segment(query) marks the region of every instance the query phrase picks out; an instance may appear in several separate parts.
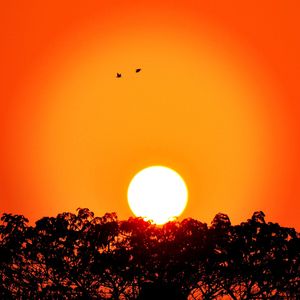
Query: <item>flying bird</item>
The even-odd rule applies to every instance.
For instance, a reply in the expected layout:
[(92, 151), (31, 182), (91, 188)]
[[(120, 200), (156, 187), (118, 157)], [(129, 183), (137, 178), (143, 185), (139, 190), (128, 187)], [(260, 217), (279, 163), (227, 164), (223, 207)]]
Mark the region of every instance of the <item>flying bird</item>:
[(136, 70), (136, 74), (137, 73), (141, 71), (141, 68), (137, 68)]
[(121, 73), (117, 73), (116, 77), (119, 78), (122, 76)]

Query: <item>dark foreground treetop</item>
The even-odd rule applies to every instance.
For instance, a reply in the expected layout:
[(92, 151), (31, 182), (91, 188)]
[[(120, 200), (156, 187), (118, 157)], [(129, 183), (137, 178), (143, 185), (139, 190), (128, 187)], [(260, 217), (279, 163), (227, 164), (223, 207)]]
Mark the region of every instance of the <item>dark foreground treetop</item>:
[(187, 219), (180, 222), (171, 222), (159, 227), (138, 218), (131, 218), (125, 221), (119, 221), (115, 213), (107, 214), (101, 217), (96, 217), (87, 209), (78, 209), (77, 214), (63, 213), (55, 217), (46, 217), (39, 220), (33, 227), (28, 225), (28, 220), (21, 215), (3, 214), (0, 225), (0, 299), (137, 299), (141, 300), (196, 299), (241, 299), (300, 299), (300, 244), (299, 235), (294, 229), (282, 227), (276, 223), (266, 222), (263, 212), (255, 212), (251, 218), (239, 225), (232, 226), (227, 215), (221, 213), (216, 215), (210, 226), (197, 220)]

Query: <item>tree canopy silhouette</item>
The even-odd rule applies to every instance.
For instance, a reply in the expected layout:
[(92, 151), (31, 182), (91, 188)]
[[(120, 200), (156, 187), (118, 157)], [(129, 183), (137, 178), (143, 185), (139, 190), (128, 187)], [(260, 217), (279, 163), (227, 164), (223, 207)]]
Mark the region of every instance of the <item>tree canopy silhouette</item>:
[(70, 213), (63, 213), (53, 217), (45, 217), (37, 221), (34, 226), (28, 225), (28, 221), (23, 215), (2, 214), (0, 226), (0, 299), (7, 299), (156, 299), (207, 299), (221, 299), (225, 296), (229, 299), (300, 299), (300, 245), (299, 234), (292, 228), (282, 227), (276, 223), (266, 222), (264, 212), (255, 212), (251, 218), (238, 225), (232, 225), (228, 216), (220, 213), (216, 215), (210, 226), (197, 220), (189, 218), (180, 222), (174, 221), (161, 226), (157, 226), (140, 218), (131, 218), (120, 222), (115, 213), (108, 213), (99, 218), (87, 209), (78, 209), (76, 214)]

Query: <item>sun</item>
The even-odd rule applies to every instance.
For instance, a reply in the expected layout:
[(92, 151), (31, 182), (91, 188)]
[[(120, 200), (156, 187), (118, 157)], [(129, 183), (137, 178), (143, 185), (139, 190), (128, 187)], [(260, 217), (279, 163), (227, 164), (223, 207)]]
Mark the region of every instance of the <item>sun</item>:
[(133, 213), (138, 217), (142, 217), (147, 220), (150, 220), (156, 224), (160, 225), (172, 220), (180, 215), (181, 215), (187, 204), (188, 196), (188, 192), (187, 187), (182, 177), (176, 172), (168, 167), (160, 166), (152, 166), (144, 169), (137, 173), (130, 182), (128, 189), (128, 199), (129, 205)]

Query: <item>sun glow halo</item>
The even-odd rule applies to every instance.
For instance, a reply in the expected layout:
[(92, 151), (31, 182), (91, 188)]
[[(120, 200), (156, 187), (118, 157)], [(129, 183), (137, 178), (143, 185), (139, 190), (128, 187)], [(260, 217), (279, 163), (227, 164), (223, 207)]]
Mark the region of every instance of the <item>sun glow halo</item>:
[(130, 208), (136, 216), (145, 218), (146, 220), (150, 220), (159, 225), (163, 224), (173, 219), (181, 214), (185, 208), (187, 203), (188, 195), (186, 184), (180, 175), (172, 169), (162, 166), (152, 166), (142, 170), (133, 177), (128, 189), (128, 200)]

